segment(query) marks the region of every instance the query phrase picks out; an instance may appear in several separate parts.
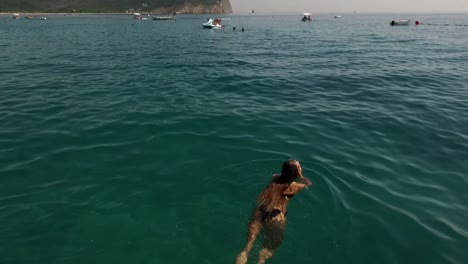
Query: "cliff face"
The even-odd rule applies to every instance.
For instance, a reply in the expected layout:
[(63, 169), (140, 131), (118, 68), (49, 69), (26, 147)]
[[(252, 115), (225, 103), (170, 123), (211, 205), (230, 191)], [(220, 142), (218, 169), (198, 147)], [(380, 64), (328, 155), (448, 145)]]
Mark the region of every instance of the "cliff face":
[(197, 13), (195, 14), (204, 13), (232, 13), (232, 8), (231, 4), (229, 0), (220, 0), (219, 3), (212, 5), (207, 6), (202, 4), (190, 4), (186, 2), (183, 12), (182, 10), (179, 12), (190, 13)]
[(192, 2), (186, 1), (184, 4), (180, 5), (164, 7), (154, 9), (150, 10), (155, 13), (165, 13), (169, 14), (174, 12), (178, 12), (182, 14), (223, 14), (232, 13), (232, 8), (231, 4), (229, 0), (220, 0), (216, 3), (207, 4), (202, 2)]
[(92, 12), (108, 13), (112, 12), (119, 13), (123, 13), (127, 11), (134, 11), (162, 13), (171, 13), (175, 12), (186, 13), (232, 13), (232, 8), (229, 0), (0, 0), (0, 12), (73, 12), (94, 13)]

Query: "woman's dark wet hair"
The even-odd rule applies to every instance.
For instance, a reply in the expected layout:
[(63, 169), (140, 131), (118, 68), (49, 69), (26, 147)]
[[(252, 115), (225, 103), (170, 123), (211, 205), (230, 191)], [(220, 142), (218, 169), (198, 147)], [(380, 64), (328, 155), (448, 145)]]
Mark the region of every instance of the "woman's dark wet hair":
[(265, 211), (271, 212), (275, 207), (276, 205), (280, 204), (284, 201), (285, 197), (284, 192), (289, 188), (290, 184), (296, 180), (300, 175), (299, 165), (298, 161), (290, 159), (285, 161), (282, 166), (281, 175), (274, 177), (271, 182), (263, 192), (259, 196), (257, 199), (257, 205)]
[(281, 176), (276, 179), (274, 183), (290, 183), (294, 181), (301, 175), (298, 174), (300, 174), (298, 166), (298, 161), (290, 159), (288, 160), (287, 160), (283, 163), (281, 172)]

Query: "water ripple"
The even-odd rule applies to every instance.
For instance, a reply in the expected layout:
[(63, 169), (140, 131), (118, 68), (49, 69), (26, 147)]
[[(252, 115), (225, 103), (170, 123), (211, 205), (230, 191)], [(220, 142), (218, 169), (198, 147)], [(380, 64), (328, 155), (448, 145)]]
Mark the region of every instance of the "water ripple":
[[(281, 162), (289, 158), (299, 159), (313, 186), (297, 196), (290, 206), (286, 239), (273, 261), (288, 262), (293, 254), (299, 264), (311, 261), (332, 263), (357, 262), (399, 263), (465, 263), (467, 258), (468, 170), (468, 98), (467, 94), (468, 50), (463, 27), (441, 25), (468, 24), (465, 16), (421, 15), (422, 26), (388, 27), (393, 15), (350, 15), (339, 21), (326, 15), (318, 16), (316, 23), (298, 23), (296, 16), (233, 16), (224, 30), (202, 30), (203, 16), (186, 17), (167, 23), (133, 20), (126, 16), (54, 16), (47, 22), (20, 20), (2, 24), (0, 44), (0, 146), (0, 236), (0, 262), (17, 263), (61, 261), (79, 263), (94, 261), (178, 263), (195, 262), (218, 263), (230, 262), (244, 242), (245, 227), (256, 196), (265, 186), (271, 174), (280, 172)], [(233, 244), (218, 243), (220, 237), (229, 237)], [(232, 26), (247, 28), (245, 32), (231, 31)]]

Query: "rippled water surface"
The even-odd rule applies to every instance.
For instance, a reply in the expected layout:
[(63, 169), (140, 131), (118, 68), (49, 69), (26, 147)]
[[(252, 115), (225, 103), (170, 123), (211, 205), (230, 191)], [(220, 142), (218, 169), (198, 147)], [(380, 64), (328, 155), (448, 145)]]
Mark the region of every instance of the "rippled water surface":
[(0, 25), (0, 263), (231, 263), (244, 245), (246, 228), (255, 197), (266, 185), (272, 173), (279, 172), (282, 161), (290, 157), (301, 160), (305, 173), (314, 183), (313, 187), (296, 196), (290, 206), (285, 241), (270, 263), (468, 263), (468, 17), (464, 15), (407, 15), (401, 18), (421, 19), (423, 26), (390, 27), (387, 22), (398, 17), (353, 14), (338, 19), (325, 15), (317, 16), (314, 23), (301, 23), (298, 16), (232, 16), (224, 30), (204, 30), (201, 26), (206, 16), (181, 17), (176, 21), (138, 21), (125, 16), (52, 16), (47, 21), (1, 18)]

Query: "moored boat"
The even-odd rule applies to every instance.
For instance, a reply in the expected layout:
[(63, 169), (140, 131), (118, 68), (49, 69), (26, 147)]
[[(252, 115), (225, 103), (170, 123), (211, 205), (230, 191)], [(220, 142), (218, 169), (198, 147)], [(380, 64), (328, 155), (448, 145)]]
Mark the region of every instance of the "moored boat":
[(156, 16), (158, 17), (153, 17), (153, 20), (176, 20), (176, 17), (174, 16)]
[(140, 14), (142, 13), (134, 13), (134, 17), (132, 18), (139, 20), (149, 20), (149, 18), (142, 15)]
[(212, 19), (214, 18), (209, 18), (209, 20), (207, 22), (203, 23), (203, 28), (222, 28), (221, 21), (222, 20), (218, 18)]
[(311, 13), (304, 13), (302, 14), (303, 16), (304, 17), (300, 20), (304, 22), (309, 22), (313, 20), (311, 17)]
[(165, 16), (155, 16), (154, 15), (153, 20), (176, 20), (176, 14), (178, 13), (174, 12), (172, 16), (169, 15)]
[(410, 20), (408, 19), (402, 19), (400, 20), (392, 20), (390, 23), (391, 26), (404, 25), (408, 25), (410, 24)]

